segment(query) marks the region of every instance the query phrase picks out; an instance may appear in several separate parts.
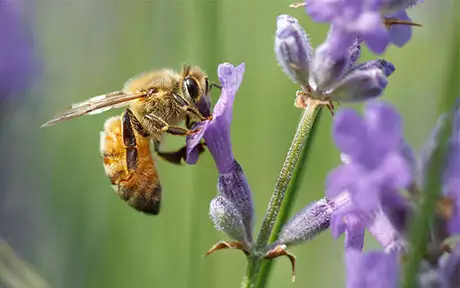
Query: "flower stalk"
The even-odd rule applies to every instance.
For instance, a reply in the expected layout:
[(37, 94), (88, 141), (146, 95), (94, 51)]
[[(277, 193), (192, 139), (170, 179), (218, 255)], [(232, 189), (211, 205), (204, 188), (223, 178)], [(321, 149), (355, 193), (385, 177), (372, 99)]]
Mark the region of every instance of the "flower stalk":
[[(243, 288), (255, 287), (262, 265), (265, 249), (273, 232), (277, 234), (282, 223), (278, 222), (277, 228), (274, 230), (275, 223), (282, 207), (283, 214), (288, 214), (288, 209), (283, 208), (289, 204), (289, 201), (283, 201), (290, 182), (294, 174), (295, 169), (304, 150), (309, 147), (309, 143), (311, 132), (322, 105), (319, 101), (310, 99), (301, 119), (281, 170), (273, 193), (271, 198), (258, 236), (254, 248), (254, 252), (248, 263), (247, 271), (242, 283)], [(288, 197), (295, 197), (292, 192)]]

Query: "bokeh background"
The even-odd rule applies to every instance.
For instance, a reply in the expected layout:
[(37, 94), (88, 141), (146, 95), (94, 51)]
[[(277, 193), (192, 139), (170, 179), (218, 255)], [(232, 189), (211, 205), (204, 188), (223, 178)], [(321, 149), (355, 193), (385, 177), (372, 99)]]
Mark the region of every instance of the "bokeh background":
[[(0, 101), (0, 236), (52, 287), (203, 287), (238, 287), (245, 272), (246, 261), (242, 252), (222, 251), (206, 258), (201, 256), (216, 242), (227, 238), (216, 231), (208, 217), (208, 203), (216, 194), (217, 171), (210, 155), (206, 153), (195, 166), (179, 166), (157, 161), (164, 192), (161, 214), (156, 217), (144, 215), (130, 208), (115, 195), (104, 173), (99, 152), (99, 133), (106, 118), (122, 112), (118, 110), (70, 121), (47, 129), (39, 129), (40, 125), (73, 102), (121, 88), (125, 80), (143, 71), (167, 67), (179, 70), (183, 63), (198, 64), (208, 72), (212, 80), (217, 81), (216, 68), (221, 62), (246, 63), (244, 81), (235, 101), (232, 134), (234, 151), (248, 178), (254, 195), (258, 229), (302, 110), (293, 107), (296, 87), (280, 70), (275, 59), (273, 47), (276, 15), (286, 13), (297, 17), (311, 37), (312, 45), (317, 47), (325, 38), (327, 26), (310, 21), (303, 9), (287, 8), (291, 1), (199, 0), (78, 0), (59, 0), (21, 1), (5, 0), (0, 2), (0, 13), (14, 9), (12, 18), (1, 18), (0, 38), (0, 52), (1, 96)], [(451, 53), (452, 1), (428, 1), (408, 11), (414, 20), (424, 27), (414, 29), (413, 38), (403, 49), (392, 47), (382, 56), (395, 64), (396, 70), (382, 99), (393, 103), (404, 117), (404, 129), (409, 143), (419, 152), (438, 115), (454, 101), (440, 101)], [(298, 257), (296, 283), (290, 282), (290, 265), (286, 259), (277, 259), (268, 287), (344, 287), (343, 240), (334, 240), (328, 231), (309, 243), (290, 249)], [(329, 171), (339, 164), (339, 155), (331, 138), (331, 116), (323, 112), (295, 207), (295, 212), (324, 194), (324, 183)], [(170, 150), (183, 146), (184, 138), (167, 136), (164, 148)], [(365, 50), (360, 61), (376, 58)], [(7, 277), (6, 269), (0, 265), (0, 276)], [(370, 238), (366, 250), (377, 246)], [(219, 96), (216, 90), (212, 96), (214, 104)], [(10, 287), (30, 287), (34, 285), (17, 284)], [(7, 75), (19, 78), (17, 83)], [(358, 110), (363, 105), (351, 105)]]

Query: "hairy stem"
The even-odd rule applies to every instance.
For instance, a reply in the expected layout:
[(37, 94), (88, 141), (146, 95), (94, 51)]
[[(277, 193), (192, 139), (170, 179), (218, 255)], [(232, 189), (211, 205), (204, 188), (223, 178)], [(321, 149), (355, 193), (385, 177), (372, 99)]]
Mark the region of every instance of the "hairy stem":
[[(254, 257), (249, 259), (247, 272), (241, 287), (251, 288), (255, 287), (256, 283), (261, 267), (263, 259), (262, 259), (264, 250), (267, 245), (284, 198), (291, 179), (294, 175), (294, 171), (305, 148), (308, 147), (307, 142), (310, 138), (309, 136), (321, 107), (316, 101), (312, 101), (305, 110), (301, 119), (281, 170), (273, 193), (265, 215), (263, 223), (254, 248)], [(286, 205), (290, 206), (288, 202)]]
[[(272, 230), (269, 240), (270, 243), (275, 242), (283, 226), (286, 222), (294, 204), (301, 182), (301, 178), (306, 166), (305, 164), (308, 157), (311, 145), (309, 141), (309, 145), (305, 145), (304, 149), (302, 149), (300, 157), (289, 185), (284, 197), (284, 201), (282, 201), (278, 216)], [(265, 287), (273, 262), (274, 261), (264, 261), (262, 264), (257, 283), (255, 287)], [(309, 139), (314, 139), (314, 134), (319, 123), (322, 109), (318, 109), (316, 117), (317, 120), (313, 123), (311, 130), (309, 134)]]

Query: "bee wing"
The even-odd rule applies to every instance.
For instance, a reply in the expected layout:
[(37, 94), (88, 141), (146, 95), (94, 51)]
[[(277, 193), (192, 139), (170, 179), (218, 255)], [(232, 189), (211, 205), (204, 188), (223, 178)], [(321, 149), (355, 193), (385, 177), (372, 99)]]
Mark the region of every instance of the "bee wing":
[(122, 107), (127, 105), (133, 100), (146, 96), (148, 94), (145, 92), (133, 93), (126, 93), (122, 91), (116, 91), (107, 94), (96, 96), (82, 102), (73, 104), (70, 108), (59, 114), (52, 119), (43, 124), (41, 127), (45, 127), (54, 125), (59, 122), (66, 120), (72, 119), (84, 115), (91, 115), (98, 114), (104, 112), (113, 108), (117, 108)]

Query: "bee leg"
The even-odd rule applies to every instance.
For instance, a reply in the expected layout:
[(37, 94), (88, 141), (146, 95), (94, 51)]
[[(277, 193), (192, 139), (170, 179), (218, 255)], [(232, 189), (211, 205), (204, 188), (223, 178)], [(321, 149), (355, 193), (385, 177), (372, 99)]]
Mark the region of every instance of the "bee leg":
[(190, 105), (182, 96), (175, 94), (173, 94), (175, 101), (181, 106), (182, 110), (186, 112), (194, 115), (200, 119), (201, 121), (210, 120), (212, 119), (212, 115), (208, 117), (207, 117), (203, 115), (194, 107), (190, 106)]
[(137, 159), (138, 153), (136, 143), (135, 133), (132, 124), (132, 119), (136, 119), (134, 115), (130, 109), (126, 109), (122, 116), (122, 135), (123, 141), (126, 151), (126, 163), (127, 167), (130, 172), (134, 172), (136, 168), (137, 164)]
[[(158, 156), (166, 161), (174, 164), (179, 165), (183, 164), (186, 160), (187, 152), (187, 146), (183, 146), (183, 147), (176, 151), (170, 152), (166, 152), (160, 151), (159, 143), (158, 141), (154, 141), (154, 147), (155, 151)], [(197, 147), (199, 155), (201, 155), (205, 150), (206, 143), (201, 142), (195, 147)]]
[(178, 126), (174, 126), (170, 125), (164, 121), (164, 120), (157, 116), (148, 114), (149, 115), (145, 115), (146, 118), (155, 123), (156, 128), (162, 131), (162, 132), (166, 132), (173, 135), (184, 136), (192, 135), (198, 132), (201, 129), (196, 129), (192, 130), (188, 129)]

